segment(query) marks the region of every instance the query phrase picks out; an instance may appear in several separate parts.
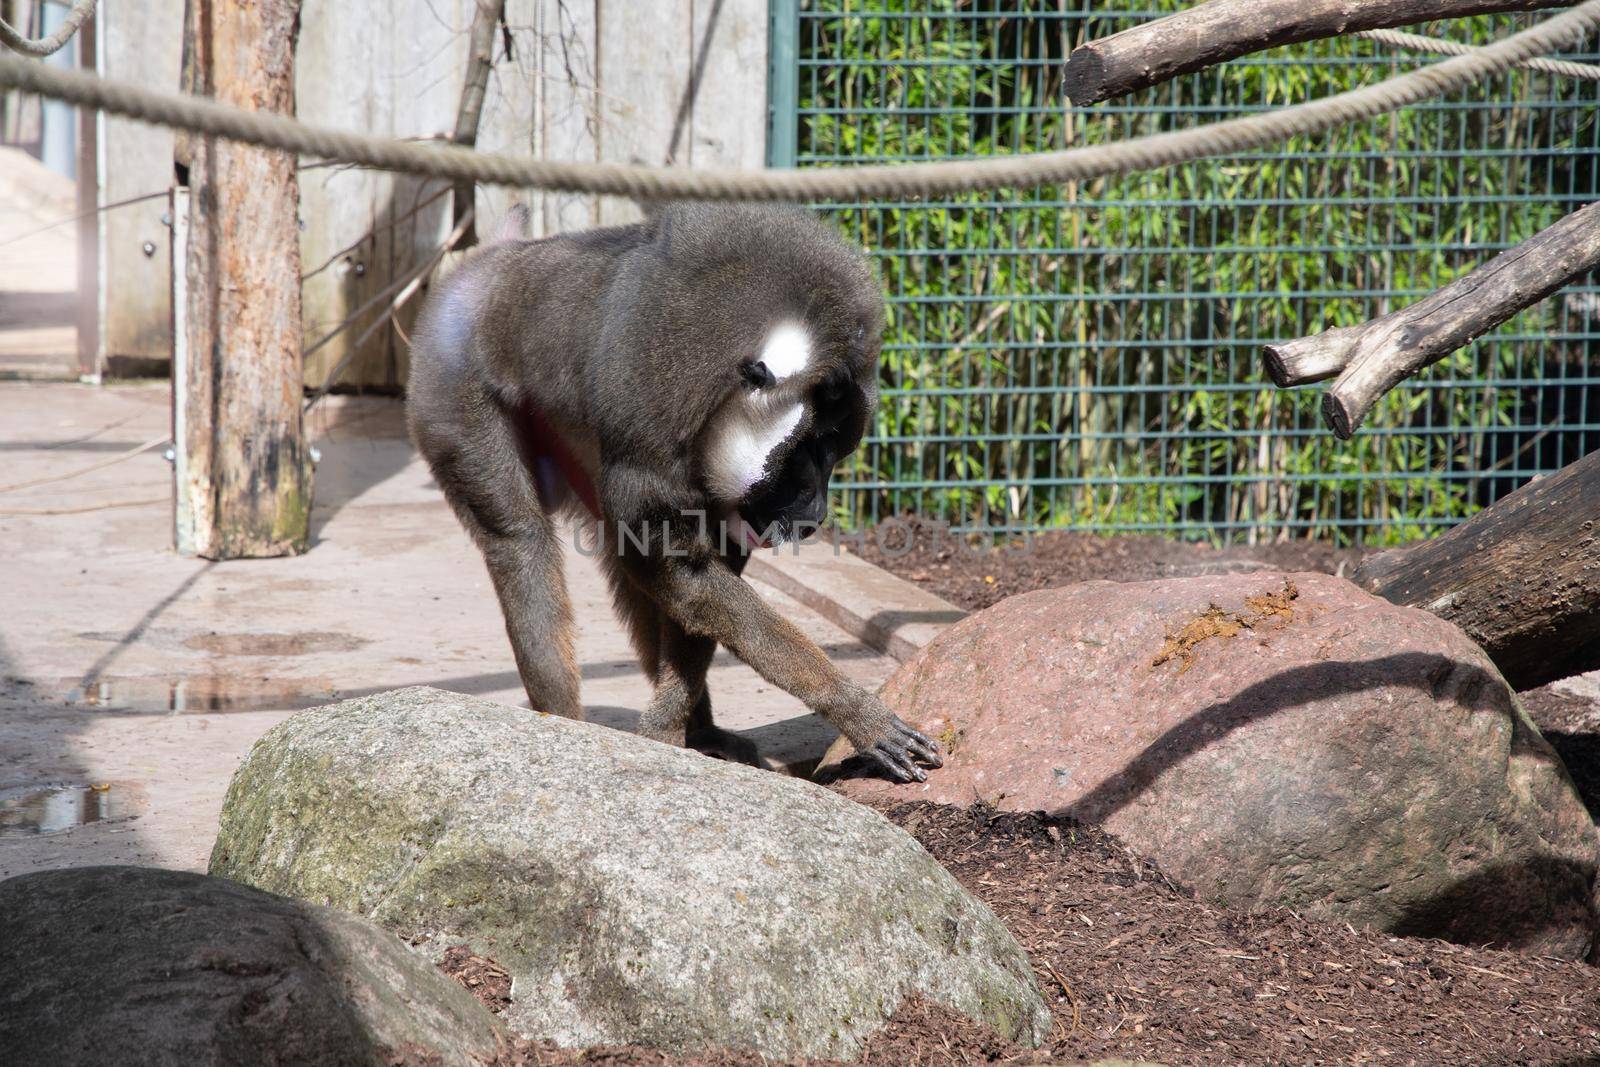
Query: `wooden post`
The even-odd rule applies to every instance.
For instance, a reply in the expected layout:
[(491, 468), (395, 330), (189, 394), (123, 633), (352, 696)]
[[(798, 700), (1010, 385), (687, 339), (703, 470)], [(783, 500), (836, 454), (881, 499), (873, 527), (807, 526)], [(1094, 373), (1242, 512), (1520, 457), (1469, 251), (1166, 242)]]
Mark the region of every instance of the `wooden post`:
[(1550, 476), (1533, 481), (1440, 537), (1371, 556), (1351, 576), (1357, 584), (1397, 604), (1421, 607), (1459, 626), (1483, 648), (1515, 689), (1534, 687), (1565, 676), (1600, 667), (1600, 452), (1595, 452)]
[[(215, 559), (285, 555), (303, 551), (308, 543), (312, 472), (303, 430), (299, 235), (296, 160), (290, 155), (192, 135), (180, 140), (177, 157), (188, 178), (188, 220), (181, 307), (174, 307), (174, 329), (181, 334), (183, 374), (174, 378), (176, 446), (181, 456), (178, 514), (190, 524), (176, 539), (198, 556)], [(293, 58), (299, 22), (299, 0), (188, 0), (185, 71), (188, 89), (238, 106), (293, 113)]]
[(1491, 12), (1520, 11), (1569, 6), (1570, 0), (1300, 0), (1207, 0), (1184, 10), (1082, 45), (1070, 53), (1063, 86), (1071, 103), (1081, 106), (1124, 95), (1240, 56), (1282, 45), (1375, 29)]

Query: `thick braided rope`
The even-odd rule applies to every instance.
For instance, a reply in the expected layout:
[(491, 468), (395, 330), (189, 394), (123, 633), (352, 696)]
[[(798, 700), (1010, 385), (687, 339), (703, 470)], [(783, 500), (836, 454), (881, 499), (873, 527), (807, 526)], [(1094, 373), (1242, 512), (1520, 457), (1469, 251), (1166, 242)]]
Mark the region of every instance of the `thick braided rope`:
[(0, 84), (152, 124), (178, 128), (313, 157), (390, 170), (491, 184), (649, 199), (754, 200), (817, 200), (892, 199), (1055, 184), (1165, 167), (1202, 158), (1234, 154), (1379, 115), (1459, 89), (1532, 58), (1560, 50), (1600, 23), (1600, 0), (1586, 2), (1482, 49), (1369, 86), (1312, 102), (1181, 131), (1147, 136), (1110, 144), (1043, 153), (965, 161), (759, 171), (689, 170), (650, 166), (543, 161), (438, 144), (417, 144), (306, 125), (279, 114), (248, 111), (204, 98), (162, 92), (0, 54)]
[(12, 26), (0, 18), (0, 43), (14, 51), (27, 56), (42, 58), (60, 50), (77, 32), (93, 13), (97, 0), (79, 0), (69, 11), (60, 27), (53, 34), (36, 39), (25, 38)]
[[(1397, 48), (1454, 56), (1467, 55), (1479, 51), (1478, 47), (1447, 40), (1389, 29), (1375, 29), (1355, 32), (1354, 36), (1368, 39)], [(1600, 67), (1594, 64), (1537, 58), (1522, 61), (1517, 65), (1529, 70), (1581, 80), (1600, 81)]]

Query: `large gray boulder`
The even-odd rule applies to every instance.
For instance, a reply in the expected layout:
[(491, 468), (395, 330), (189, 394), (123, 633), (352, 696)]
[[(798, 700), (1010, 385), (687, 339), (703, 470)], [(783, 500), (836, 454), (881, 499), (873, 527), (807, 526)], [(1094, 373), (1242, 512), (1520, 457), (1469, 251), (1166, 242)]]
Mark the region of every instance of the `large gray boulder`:
[[(947, 764), (924, 784), (898, 786), (876, 777), (845, 777), (837, 786), (852, 795), (969, 803), (976, 796), (1008, 809), (1050, 811), (1101, 824), (1208, 898), (1242, 906), (1280, 904), (1397, 933), (1517, 946), (1571, 958), (1587, 954), (1596, 931), (1595, 881), (1600, 855), (1594, 825), (1564, 768), (1484, 653), (1460, 629), (1424, 611), (1396, 606), (1334, 576), (1278, 573), (1197, 577), (1124, 584), (1096, 582), (1014, 596), (951, 627), (894, 675), (879, 694), (903, 719), (948, 742)], [(824, 761), (823, 776), (852, 772), (848, 751), (835, 750)]]
[(436, 1054), (449, 1063), (477, 1062), (502, 1048), (498, 1024), (472, 997), (387, 931), (351, 915), (192, 873), (133, 867), (91, 867), (31, 873), (0, 882), (0, 1061), (11, 1067), (98, 1067), (105, 1064), (240, 1067), (255, 1065), (381, 1065), (401, 1050)]
[(444, 945), (464, 942), (514, 975), (507, 1023), (520, 1033), (573, 1046), (632, 1042), (682, 1052), (714, 1045), (751, 1048), (771, 1057), (848, 1057), (913, 992), (981, 1020), (1005, 1036), (1037, 1045), (1049, 1022), (1025, 955), (993, 914), (958, 885), (915, 841), (874, 812), (809, 783), (701, 756), (616, 731), (420, 687), (301, 712), (263, 736), (236, 774), (225, 802), (210, 871), (267, 889), (356, 911), (402, 933)]

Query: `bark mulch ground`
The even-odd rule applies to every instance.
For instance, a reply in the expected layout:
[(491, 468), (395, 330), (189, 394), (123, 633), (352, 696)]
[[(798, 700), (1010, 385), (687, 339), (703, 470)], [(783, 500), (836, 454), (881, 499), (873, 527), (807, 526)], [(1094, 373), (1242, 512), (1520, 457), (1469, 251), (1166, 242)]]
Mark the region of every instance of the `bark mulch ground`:
[[(1382, 935), (1274, 909), (1249, 914), (1206, 904), (1098, 829), (1032, 815), (911, 803), (884, 812), (913, 835), (969, 889), (993, 909), (1027, 951), (1054, 1015), (1054, 1040), (1036, 1053), (1009, 1044), (983, 1028), (926, 1003), (909, 1003), (872, 1042), (862, 1062), (874, 1065), (1044, 1063), (1118, 1057), (1177, 1064), (1283, 1064), (1366, 1063), (1440, 1065), (1600, 1063), (1600, 972), (1587, 965), (1519, 953)], [(506, 1065), (675, 1065), (679, 1067), (746, 1067), (762, 1061), (736, 1052), (680, 1059), (637, 1048), (564, 1050), (525, 1041), (506, 1057)], [(502, 1003), (485, 983), (470, 984), (483, 970), (462, 952), (468, 986), (494, 1009)]]
[(906, 518), (867, 532), (859, 547), (864, 558), (967, 610), (980, 610), (1014, 594), (1096, 579), (1125, 582), (1168, 577), (1260, 570), (1314, 571), (1346, 576), (1370, 550), (1337, 547), (1322, 542), (1301, 540), (1261, 545), (1212, 546), (1149, 536), (1107, 536), (1067, 531), (1054, 531), (1021, 538), (1004, 547), (976, 546), (951, 533), (942, 524)]

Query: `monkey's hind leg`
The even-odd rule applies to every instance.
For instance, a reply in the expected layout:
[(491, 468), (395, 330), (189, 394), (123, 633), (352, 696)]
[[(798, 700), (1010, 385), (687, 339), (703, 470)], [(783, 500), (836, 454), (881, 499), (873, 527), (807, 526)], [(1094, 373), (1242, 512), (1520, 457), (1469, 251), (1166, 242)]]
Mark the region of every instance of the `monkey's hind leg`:
[(453, 427), (419, 427), (417, 440), (450, 504), (482, 552), (503, 613), (519, 674), (533, 709), (575, 719), (584, 718), (579, 692), (580, 680), (573, 639), (572, 613), (563, 572), (561, 548), (554, 522), (544, 510), (505, 413), (486, 405), (462, 405), (463, 418)]
[(688, 634), (622, 573), (620, 567), (607, 566), (617, 613), (628, 627), (642, 667), (654, 686), (653, 697), (640, 719), (639, 734), (669, 744), (688, 747), (719, 759), (765, 767), (756, 744), (738, 734), (714, 725), (706, 676), (717, 646), (713, 639)]
[(688, 633), (662, 611), (657, 609), (661, 630), (661, 668), (655, 694), (641, 721), (642, 728), (646, 720), (653, 722), (669, 716), (676, 721), (675, 731), (681, 731), (685, 746), (712, 757), (753, 766), (765, 766), (757, 746), (745, 737), (717, 726), (713, 721), (706, 676), (717, 647), (715, 639)]
[(704, 689), (690, 714), (685, 742), (688, 747), (719, 759), (770, 769), (775, 767), (761, 755), (757, 745), (741, 734), (716, 726), (712, 719), (709, 691)]

